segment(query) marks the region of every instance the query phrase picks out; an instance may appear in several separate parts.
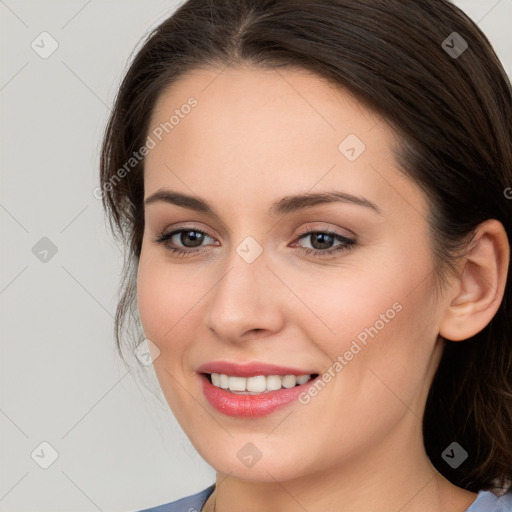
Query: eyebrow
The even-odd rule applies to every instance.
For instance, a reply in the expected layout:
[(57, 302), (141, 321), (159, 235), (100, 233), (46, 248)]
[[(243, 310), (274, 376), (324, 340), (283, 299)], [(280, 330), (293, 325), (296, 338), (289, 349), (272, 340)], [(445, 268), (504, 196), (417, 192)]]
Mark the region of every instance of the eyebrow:
[[(368, 208), (379, 214), (383, 214), (380, 208), (373, 202), (363, 197), (359, 197), (340, 191), (328, 191), (316, 193), (308, 193), (286, 196), (273, 203), (269, 209), (269, 214), (273, 216), (289, 214), (301, 210), (324, 204), (336, 202), (349, 203)], [(200, 198), (166, 189), (160, 189), (147, 198), (144, 202), (145, 206), (158, 202), (163, 202), (219, 217), (208, 203), (204, 200)]]

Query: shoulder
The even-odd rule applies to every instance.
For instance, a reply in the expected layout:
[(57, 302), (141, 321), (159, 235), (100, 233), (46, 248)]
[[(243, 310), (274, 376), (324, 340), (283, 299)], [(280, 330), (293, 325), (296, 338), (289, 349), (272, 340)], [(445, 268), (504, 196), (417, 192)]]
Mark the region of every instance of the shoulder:
[[(180, 499), (176, 501), (140, 511), (141, 512), (200, 512), (205, 503), (215, 488), (215, 484), (212, 484), (211, 486), (193, 495)], [(512, 490), (500, 497), (490, 491), (485, 491), (481, 490), (476, 499), (465, 512), (510, 512), (512, 509)]]
[(466, 511), (467, 512), (510, 512), (512, 509), (512, 491), (510, 491), (500, 497), (490, 491), (485, 491), (483, 490), (478, 493), (478, 497)]
[(176, 501), (140, 511), (138, 512), (200, 512), (205, 503), (215, 488), (215, 484), (212, 484), (211, 486), (198, 493), (183, 498)]

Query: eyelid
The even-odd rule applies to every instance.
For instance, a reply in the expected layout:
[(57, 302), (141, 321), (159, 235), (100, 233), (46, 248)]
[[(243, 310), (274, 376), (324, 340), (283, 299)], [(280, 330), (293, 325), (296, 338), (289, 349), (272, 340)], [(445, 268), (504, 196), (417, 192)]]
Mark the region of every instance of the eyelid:
[(323, 226), (317, 227), (311, 227), (310, 225), (300, 230), (295, 237), (299, 238), (304, 235), (320, 232), (322, 233), (327, 232), (335, 234), (341, 237), (346, 239), (350, 239), (355, 241), (357, 237), (353, 232), (347, 229), (343, 229), (348, 233), (339, 232), (340, 228), (335, 228)]
[(165, 236), (167, 237), (182, 231), (197, 231), (202, 232), (207, 235), (211, 238), (216, 240), (216, 236), (211, 233), (208, 229), (198, 225), (184, 223), (184, 226), (177, 225), (172, 227), (172, 229), (164, 229), (159, 231), (158, 237)]

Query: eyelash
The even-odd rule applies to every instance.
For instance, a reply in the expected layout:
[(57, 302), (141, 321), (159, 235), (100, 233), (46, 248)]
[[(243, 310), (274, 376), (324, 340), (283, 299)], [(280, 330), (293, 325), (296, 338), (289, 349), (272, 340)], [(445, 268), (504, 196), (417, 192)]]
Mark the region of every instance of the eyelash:
[[(329, 249), (323, 250), (313, 249), (301, 246), (301, 250), (307, 255), (324, 256), (329, 256), (335, 253), (340, 253), (346, 251), (350, 251), (355, 246), (356, 241), (333, 231), (327, 230), (308, 230), (297, 235), (297, 241), (312, 234), (327, 234), (342, 243)], [(153, 240), (155, 243), (162, 244), (177, 256), (184, 257), (203, 251), (204, 247), (183, 249), (170, 245), (170, 239), (175, 235), (184, 232), (188, 232), (192, 231), (214, 238), (213, 236), (206, 232), (192, 227), (183, 228), (167, 233), (163, 232)]]

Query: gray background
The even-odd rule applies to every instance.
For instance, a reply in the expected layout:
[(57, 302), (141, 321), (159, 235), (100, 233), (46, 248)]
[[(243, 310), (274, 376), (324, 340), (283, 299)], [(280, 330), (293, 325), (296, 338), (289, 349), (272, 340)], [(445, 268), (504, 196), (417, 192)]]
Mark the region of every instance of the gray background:
[[(171, 0), (120, 1), (94, 0), (68, 1), (0, 0), (0, 32), (2, 55), (0, 62), (1, 152), (0, 223), (2, 228), (0, 270), (1, 353), (0, 363), (0, 511), (122, 511), (127, 512), (177, 499), (205, 488), (214, 481), (214, 472), (198, 455), (171, 414), (157, 384), (151, 367), (142, 375), (132, 376), (120, 361), (115, 350), (112, 329), (122, 258), (106, 227), (100, 202), (92, 194), (98, 183), (98, 157), (103, 129), (122, 73), (141, 37), (170, 14), (178, 3)], [(495, 47), (509, 74), (512, 70), (512, 0), (458, 0), (458, 4), (483, 28)], [(56, 51), (44, 60), (30, 45), (45, 30), (59, 43)], [(50, 239), (58, 252), (36, 257), (32, 248), (39, 242), (36, 253), (45, 249), (43, 237)], [(50, 461), (50, 450), (40, 443), (48, 442), (59, 456), (46, 470), (39, 466)], [(49, 38), (39, 52), (51, 48)]]

